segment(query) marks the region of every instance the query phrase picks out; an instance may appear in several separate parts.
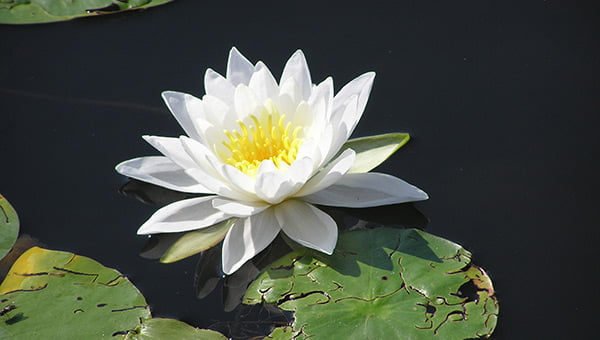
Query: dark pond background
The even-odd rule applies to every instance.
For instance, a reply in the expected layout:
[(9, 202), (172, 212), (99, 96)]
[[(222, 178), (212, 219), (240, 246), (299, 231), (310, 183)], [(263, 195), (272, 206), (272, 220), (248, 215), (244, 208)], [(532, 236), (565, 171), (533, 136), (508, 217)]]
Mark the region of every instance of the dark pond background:
[(307, 2), (226, 2), (177, 0), (171, 4), (139, 12), (46, 25), (0, 27), (0, 191), (14, 205), (21, 218), (22, 232), (37, 238), (49, 248), (83, 254), (119, 270), (132, 279), (148, 300), (155, 316), (172, 317), (203, 327), (237, 318), (235, 313), (222, 313), (219, 293), (197, 301), (193, 281), (197, 257), (166, 266), (137, 255), (147, 240), (134, 232), (156, 208), (119, 194), (119, 188), (128, 181), (112, 169), (120, 161), (139, 156), (158, 154), (139, 137), (143, 134), (177, 136), (182, 132), (159, 98), (162, 90), (177, 90), (202, 96), (204, 71), (208, 66), (224, 73), (228, 50), (235, 45), (252, 61), (264, 60), (278, 78), (286, 60), (298, 47), (305, 51), (315, 82), (332, 75), (337, 89), (362, 72), (377, 71), (377, 77), (365, 114), (353, 136), (399, 131), (411, 133), (413, 140), (377, 170), (396, 175), (426, 190), (432, 198), (415, 206), (431, 220), (425, 230), (461, 244), (474, 253), (474, 261), (486, 269), (494, 281), (502, 310), (494, 339), (582, 339), (594, 334), (598, 304), (599, 178), (599, 51), (598, 6), (580, 1), (408, 1), (351, 3)]

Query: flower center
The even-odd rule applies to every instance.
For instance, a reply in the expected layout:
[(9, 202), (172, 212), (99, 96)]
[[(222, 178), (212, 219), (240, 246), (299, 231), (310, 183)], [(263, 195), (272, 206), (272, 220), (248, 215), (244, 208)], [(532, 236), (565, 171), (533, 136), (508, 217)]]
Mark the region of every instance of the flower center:
[(247, 124), (237, 120), (240, 130), (223, 131), (229, 140), (223, 143), (231, 154), (226, 156), (225, 162), (237, 168), (248, 175), (254, 177), (262, 161), (270, 159), (278, 169), (285, 170), (295, 161), (302, 139), (298, 137), (301, 127), (296, 127), (291, 131), (291, 122), (285, 123), (285, 115), (281, 115), (272, 100), (268, 99), (265, 103), (263, 111), (259, 117), (250, 115), (251, 123)]

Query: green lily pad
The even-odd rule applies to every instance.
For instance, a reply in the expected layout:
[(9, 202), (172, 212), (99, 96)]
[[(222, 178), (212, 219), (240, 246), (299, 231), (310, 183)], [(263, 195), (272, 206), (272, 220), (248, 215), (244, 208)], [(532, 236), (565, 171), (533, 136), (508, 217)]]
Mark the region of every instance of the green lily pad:
[(409, 141), (410, 137), (408, 133), (389, 133), (379, 135), (357, 138), (348, 140), (342, 147), (341, 150), (349, 148), (353, 149), (356, 153), (356, 157), (353, 166), (347, 173), (364, 173), (371, 170), (383, 162)]
[[(294, 251), (269, 266), (249, 287), (243, 303), (254, 304), (263, 302), (276, 304), (279, 308), (296, 313), (292, 326), (276, 329), (268, 338), (276, 339), (464, 339), (489, 336), (495, 328), (499, 309), (489, 279), (484, 271), (470, 265), (471, 254), (460, 246), (449, 241), (415, 229), (404, 230), (385, 228), (341, 233), (333, 256), (329, 256), (305, 248)], [(475, 293), (464, 297), (460, 291), (467, 287), (466, 283), (474, 283)]]
[(19, 228), (19, 221), (18, 216), (16, 212), (7, 200), (0, 194), (0, 259), (4, 258), (6, 255), (12, 248), (15, 243), (18, 236)]
[(91, 259), (69, 253), (33, 247), (17, 259), (0, 287), (0, 309), (3, 313), (0, 323), (0, 339), (93, 339), (123, 334), (139, 325), (141, 319), (150, 318), (150, 311), (144, 298), (133, 284), (116, 270), (105, 267)]
[(222, 241), (233, 224), (236, 219), (231, 219), (221, 222), (209, 227), (192, 231), (186, 233), (171, 246), (163, 255), (159, 261), (163, 263), (172, 263), (199, 253), (212, 247)]
[(161, 5), (169, 2), (173, 0), (62, 0), (2, 0), (0, 3), (0, 23), (7, 24), (28, 24), (53, 22), (70, 20), (79, 17), (92, 16), (115, 13), (130, 10), (134, 10)]
[(227, 340), (227, 338), (220, 333), (210, 330), (202, 329), (198, 329), (178, 320), (157, 318), (144, 320), (140, 326), (134, 330), (129, 332), (125, 338), (125, 340), (160, 340), (167, 339), (190, 340)]

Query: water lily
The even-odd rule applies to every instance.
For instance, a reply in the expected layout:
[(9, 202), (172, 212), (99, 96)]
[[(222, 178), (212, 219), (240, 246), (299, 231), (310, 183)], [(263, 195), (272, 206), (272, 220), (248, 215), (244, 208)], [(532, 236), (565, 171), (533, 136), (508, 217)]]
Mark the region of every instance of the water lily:
[(222, 262), (224, 272), (230, 274), (270, 244), (280, 231), (301, 245), (332, 255), (339, 231), (333, 219), (313, 204), (346, 207), (369, 207), (428, 199), (426, 193), (396, 177), (380, 173), (351, 171), (357, 157), (355, 150), (342, 148), (357, 124), (365, 108), (375, 75), (369, 72), (357, 77), (342, 88), (335, 96), (331, 77), (314, 86), (303, 52), (298, 49), (287, 62), (278, 83), (265, 64), (260, 61), (253, 66), (235, 47), (230, 52), (225, 77), (208, 68), (205, 75), (205, 95), (200, 99), (188, 94), (169, 91), (162, 93), (163, 99), (187, 135), (176, 138), (149, 136), (142, 137), (165, 156), (138, 157), (118, 164), (116, 170), (123, 175), (178, 191), (207, 195), (178, 201), (161, 208), (140, 227), (138, 234), (180, 232), (209, 227), (225, 220), (236, 219), (224, 238)]

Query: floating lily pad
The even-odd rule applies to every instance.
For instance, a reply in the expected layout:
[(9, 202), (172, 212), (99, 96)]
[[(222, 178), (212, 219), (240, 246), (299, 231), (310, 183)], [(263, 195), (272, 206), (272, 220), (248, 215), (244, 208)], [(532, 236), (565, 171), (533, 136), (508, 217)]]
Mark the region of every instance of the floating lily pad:
[(11, 249), (16, 241), (18, 235), (19, 229), (19, 220), (17, 214), (13, 208), (7, 200), (0, 194), (0, 259), (4, 258)]
[[(385, 228), (341, 233), (334, 255), (329, 256), (307, 249), (299, 249), (285, 256), (268, 267), (250, 286), (243, 303), (254, 304), (263, 302), (275, 304), (280, 308), (295, 313), (295, 320), (291, 326), (276, 329), (268, 338), (275, 339), (421, 339), (465, 339), (489, 336), (494, 331), (499, 308), (491, 287), (491, 282), (483, 270), (470, 266), (471, 254), (457, 244), (415, 229), (402, 230)], [(474, 295), (463, 296), (460, 290), (471, 282), (477, 289)]]
[(14, 264), (0, 287), (0, 309), (3, 313), (0, 323), (0, 339), (93, 339), (121, 334), (138, 326), (141, 319), (150, 318), (150, 311), (144, 298), (133, 284), (116, 270), (105, 267), (91, 259), (65, 252), (47, 250), (37, 247), (33, 247), (22, 255)]
[(190, 340), (227, 340), (227, 338), (220, 333), (210, 330), (202, 329), (198, 329), (180, 321), (169, 319), (156, 318), (152, 319), (144, 320), (140, 326), (134, 330), (129, 332), (125, 338), (125, 340), (162, 340), (167, 339)]
[(68, 0), (2, 0), (0, 3), (0, 23), (7, 24), (22, 24), (45, 23), (69, 20), (80, 17), (101, 15), (156, 6), (164, 4), (173, 0)]
[(342, 147), (341, 151), (351, 147), (356, 153), (356, 158), (351, 168), (347, 173), (364, 173), (371, 170), (386, 160), (401, 147), (409, 141), (410, 137), (408, 133), (390, 133), (358, 138), (348, 140)]

